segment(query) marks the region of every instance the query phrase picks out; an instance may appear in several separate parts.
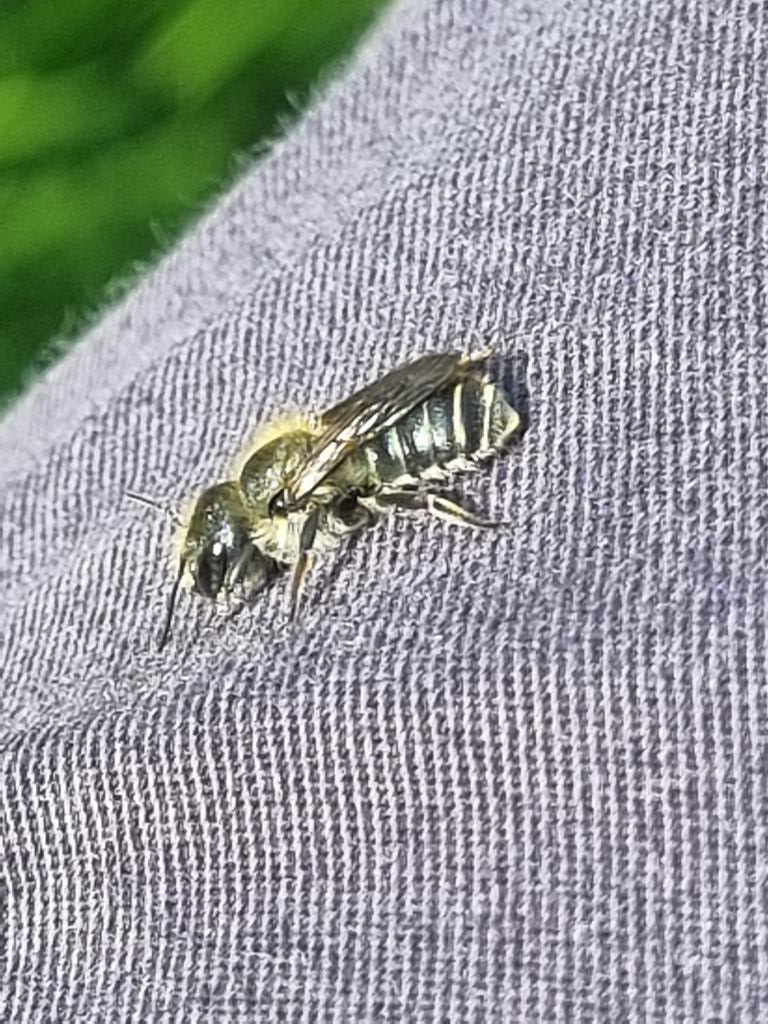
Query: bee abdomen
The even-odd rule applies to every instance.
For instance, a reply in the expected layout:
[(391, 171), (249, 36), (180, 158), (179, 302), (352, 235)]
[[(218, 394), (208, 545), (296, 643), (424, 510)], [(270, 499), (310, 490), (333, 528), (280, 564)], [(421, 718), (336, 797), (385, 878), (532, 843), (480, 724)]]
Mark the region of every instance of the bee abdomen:
[(503, 447), (519, 424), (519, 417), (497, 385), (470, 377), (436, 394), (414, 409), (394, 425), (364, 445), (363, 449), (380, 483), (392, 485), (422, 478), (439, 478), (447, 473), (469, 469), (473, 463), (489, 457)]

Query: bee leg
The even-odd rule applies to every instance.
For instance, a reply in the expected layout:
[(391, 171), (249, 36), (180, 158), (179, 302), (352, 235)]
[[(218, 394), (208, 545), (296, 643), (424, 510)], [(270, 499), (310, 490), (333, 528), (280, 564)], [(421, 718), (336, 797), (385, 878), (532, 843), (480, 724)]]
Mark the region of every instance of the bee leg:
[(487, 520), (440, 495), (428, 493), (425, 502), (427, 510), (435, 516), (455, 525), (467, 526), (482, 529), (494, 529), (506, 525), (502, 522)]
[(289, 620), (293, 621), (296, 617), (298, 606), (300, 592), (303, 581), (311, 565), (312, 557), (311, 552), (303, 552), (295, 563), (291, 580), (288, 616)]
[(319, 513), (318, 509), (313, 509), (309, 514), (302, 528), (299, 545), (299, 555), (294, 567), (291, 582), (289, 600), (289, 620), (294, 620), (297, 612), (301, 585), (311, 565), (312, 557), (311, 550), (314, 544), (318, 525)]
[(375, 500), (378, 508), (407, 511), (426, 511), (452, 524), (484, 529), (493, 529), (507, 524), (502, 522), (488, 521), (442, 496), (417, 490), (401, 490), (377, 494)]
[(364, 500), (365, 506), (374, 512), (399, 511), (422, 511), (426, 509), (426, 496), (422, 491), (402, 489), (404, 490), (381, 491), (371, 498)]

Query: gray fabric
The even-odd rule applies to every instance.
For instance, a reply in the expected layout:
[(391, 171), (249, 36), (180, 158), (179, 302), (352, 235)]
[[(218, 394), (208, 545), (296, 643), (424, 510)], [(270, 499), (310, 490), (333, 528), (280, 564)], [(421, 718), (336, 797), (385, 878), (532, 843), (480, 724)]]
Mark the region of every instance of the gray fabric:
[[(400, 5), (330, 95), (6, 419), (0, 432), (2, 871), (4, 898), (2, 1021), (461, 1020), (739, 1021), (766, 1018), (766, 402), (765, 320), (766, 88), (765, 5), (747, 0), (577, 0), (562, 2), (428, 0)], [(170, 582), (168, 524), (123, 497), (129, 486), (179, 503), (222, 474), (256, 423), (291, 404), (321, 407), (419, 350), (494, 343), (518, 402), (530, 401), (530, 430), (506, 458), (465, 484), (467, 497), (513, 525), (495, 536), (450, 531), (443, 523), (397, 520), (353, 542), (313, 573), (299, 625), (287, 628), (281, 588), (227, 622), (187, 595), (170, 646), (159, 654), (154, 644)]]

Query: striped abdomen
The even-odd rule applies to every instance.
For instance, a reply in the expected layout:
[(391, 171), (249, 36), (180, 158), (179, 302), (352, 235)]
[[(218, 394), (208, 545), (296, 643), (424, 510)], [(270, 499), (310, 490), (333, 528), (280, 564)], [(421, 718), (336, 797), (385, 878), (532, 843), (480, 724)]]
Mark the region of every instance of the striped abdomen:
[(394, 425), (363, 445), (361, 451), (378, 481), (385, 486), (421, 479), (439, 479), (450, 473), (470, 469), (473, 463), (488, 458), (504, 446), (519, 424), (519, 415), (509, 404), (497, 385), (469, 377), (437, 393), (414, 409)]

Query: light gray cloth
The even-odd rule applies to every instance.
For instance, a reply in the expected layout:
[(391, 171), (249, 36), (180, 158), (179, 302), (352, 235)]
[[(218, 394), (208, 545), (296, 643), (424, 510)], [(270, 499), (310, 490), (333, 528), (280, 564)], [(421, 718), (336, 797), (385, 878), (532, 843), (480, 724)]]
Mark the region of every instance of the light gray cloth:
[[(766, 438), (766, 5), (748, 0), (426, 1), (401, 4), (315, 110), (7, 417), (0, 431), (1, 877), (4, 885), (0, 1014), (2, 1021), (746, 1021), (768, 1016), (766, 869)], [(182, 598), (171, 644), (159, 653), (155, 643), (172, 577), (170, 524), (123, 496), (128, 487), (180, 504), (225, 473), (255, 425), (281, 408), (325, 405), (424, 349), (475, 348), (491, 342), (501, 354), (497, 369), (520, 404), (530, 403), (530, 429), (506, 457), (462, 487), (468, 501), (512, 525), (490, 536), (403, 517), (369, 532), (324, 561), (308, 582), (299, 624), (287, 628), (283, 587), (226, 621), (191, 594)]]

